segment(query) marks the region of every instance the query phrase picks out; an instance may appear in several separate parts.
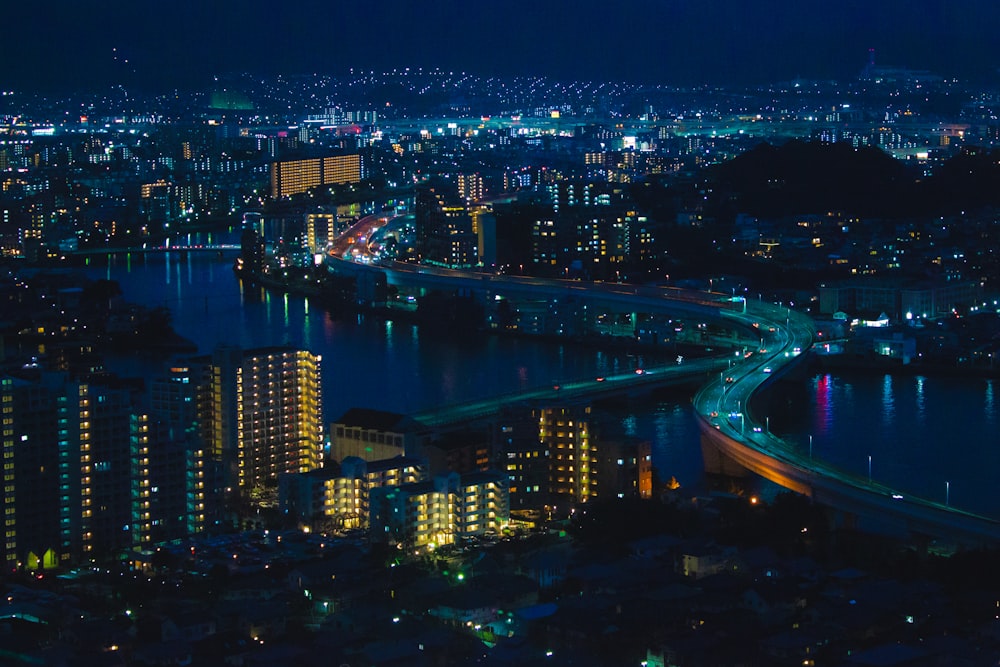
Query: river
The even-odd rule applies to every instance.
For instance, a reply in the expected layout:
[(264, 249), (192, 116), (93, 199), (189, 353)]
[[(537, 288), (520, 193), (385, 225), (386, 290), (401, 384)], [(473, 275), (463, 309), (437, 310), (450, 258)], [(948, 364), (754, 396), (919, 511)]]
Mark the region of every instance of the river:
[[(206, 353), (222, 342), (248, 348), (288, 344), (322, 355), (324, 413), (329, 423), (351, 407), (367, 407), (409, 414), (443, 405), (608, 374), (634, 367), (638, 360), (621, 351), (605, 351), (520, 338), (485, 335), (460, 339), (423, 335), (417, 326), (354, 315), (339, 316), (312, 305), (307, 298), (242, 287), (231, 270), (233, 252), (221, 258), (214, 252), (169, 253), (94, 256), (86, 269), (90, 277), (118, 280), (128, 301), (170, 308), (175, 329)], [(783, 381), (771, 391), (770, 428), (807, 453), (812, 435), (812, 455), (864, 478), (867, 474), (902, 491), (1000, 518), (1000, 502), (991, 485), (1000, 469), (1000, 441), (995, 437), (1000, 413), (997, 380), (839, 373), (815, 373), (804, 381)], [(634, 435), (652, 442), (654, 466), (664, 480), (673, 476), (687, 489), (702, 489), (704, 480), (698, 432), (687, 394), (625, 402), (602, 414), (598, 432)], [(111, 357), (108, 367), (124, 375), (151, 377), (162, 372), (163, 358)]]
[[(620, 351), (607, 351), (515, 337), (481, 336), (458, 339), (422, 334), (416, 325), (354, 315), (337, 316), (315, 306), (305, 297), (273, 293), (260, 288), (245, 288), (231, 270), (234, 253), (190, 252), (116, 254), (91, 258), (85, 273), (91, 278), (117, 280), (126, 300), (148, 306), (166, 306), (171, 312), (174, 329), (205, 353), (222, 343), (249, 348), (287, 344), (322, 355), (322, 379), (325, 420), (333, 421), (351, 407), (366, 407), (408, 414), (440, 406), (610, 374), (640, 366), (644, 360)], [(674, 476), (684, 487), (699, 488), (704, 478), (697, 429), (687, 395), (672, 398), (624, 402), (601, 414), (599, 430), (611, 436), (623, 434), (651, 440), (655, 468), (666, 480)], [(160, 357), (111, 356), (107, 362), (109, 369), (126, 376), (155, 377), (161, 373), (166, 361)]]
[(807, 381), (780, 382), (770, 398), (771, 429), (808, 455), (812, 436), (812, 455), (864, 479), (871, 478), (898, 490), (1000, 519), (1000, 497), (993, 488), (1000, 469), (1000, 439), (996, 438), (1000, 418), (1000, 380), (985, 378), (872, 373), (854, 371), (812, 374)]

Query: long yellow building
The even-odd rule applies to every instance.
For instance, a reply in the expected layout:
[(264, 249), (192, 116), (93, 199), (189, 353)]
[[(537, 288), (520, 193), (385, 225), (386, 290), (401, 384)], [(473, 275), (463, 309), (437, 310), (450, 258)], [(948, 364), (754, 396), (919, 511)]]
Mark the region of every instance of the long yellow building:
[(311, 188), (326, 185), (350, 183), (358, 183), (363, 177), (363, 161), (359, 154), (345, 155), (287, 161), (278, 161), (271, 163), (270, 175), (272, 196), (277, 199), (305, 192)]

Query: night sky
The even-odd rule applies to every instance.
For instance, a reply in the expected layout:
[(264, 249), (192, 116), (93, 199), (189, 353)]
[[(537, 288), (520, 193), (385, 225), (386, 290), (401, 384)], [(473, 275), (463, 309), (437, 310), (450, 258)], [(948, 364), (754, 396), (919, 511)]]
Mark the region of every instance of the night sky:
[(855, 78), (864, 65), (869, 47), (875, 48), (879, 64), (930, 70), (938, 74), (985, 81), (1000, 81), (1000, 2), (993, 0), (837, 0), (823, 3), (804, 0), (536, 0), (498, 3), (451, 0), (303, 0), (295, 4), (260, 0), (186, 0), (175, 2), (96, 0), (89, 2), (51, 1), (42, 3), (8, 1), (2, 13), (0, 88), (43, 89), (86, 86), (98, 88), (120, 82), (151, 86), (203, 86), (210, 75), (244, 71), (293, 74), (312, 72), (338, 74), (352, 68), (383, 70), (404, 67), (434, 67), (486, 75), (542, 75), (579, 80), (615, 80), (686, 85), (700, 83), (740, 84), (807, 78)]

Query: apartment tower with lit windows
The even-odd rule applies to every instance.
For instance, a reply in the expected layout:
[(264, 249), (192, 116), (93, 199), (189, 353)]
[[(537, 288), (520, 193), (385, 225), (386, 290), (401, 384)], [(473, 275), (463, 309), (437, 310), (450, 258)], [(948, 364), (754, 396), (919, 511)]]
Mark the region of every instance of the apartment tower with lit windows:
[(154, 518), (151, 505), (150, 469), (152, 461), (148, 412), (141, 410), (135, 387), (113, 379), (107, 384), (91, 384), (69, 379), (61, 373), (45, 373), (33, 378), (3, 377), (0, 381), (3, 426), (0, 438), (4, 470), (3, 492), (4, 539), (0, 546), (0, 557), (7, 571), (22, 568), (33, 570), (52, 568), (73, 562), (101, 560), (114, 557), (123, 550), (140, 549), (150, 543)]
[(234, 347), (220, 346), (209, 357), (190, 360), (191, 372), (198, 381), (198, 422), (202, 439), (210, 458), (222, 470), (219, 480), (223, 497), (230, 500), (240, 497), (248, 497), (266, 487), (273, 489), (280, 472), (307, 472), (321, 466), (323, 434), (320, 357), (307, 351), (281, 347), (262, 348), (246, 351)]
[(597, 445), (591, 438), (590, 419), (591, 408), (589, 404), (567, 404), (559, 406), (542, 408), (537, 411), (539, 440), (549, 453), (549, 492), (552, 499), (564, 498), (575, 503), (585, 502), (598, 494), (595, 465), (597, 461)]

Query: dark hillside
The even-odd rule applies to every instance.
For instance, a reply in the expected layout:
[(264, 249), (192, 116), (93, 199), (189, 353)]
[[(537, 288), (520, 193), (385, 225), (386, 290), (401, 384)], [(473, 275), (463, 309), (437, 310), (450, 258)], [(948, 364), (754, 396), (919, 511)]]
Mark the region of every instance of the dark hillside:
[(725, 193), (737, 210), (761, 217), (782, 217), (787, 215), (841, 211), (865, 217), (902, 217), (916, 213), (915, 178), (905, 165), (877, 148), (855, 148), (845, 143), (828, 144), (795, 140), (780, 146), (763, 144), (713, 169), (710, 174), (716, 192)]

